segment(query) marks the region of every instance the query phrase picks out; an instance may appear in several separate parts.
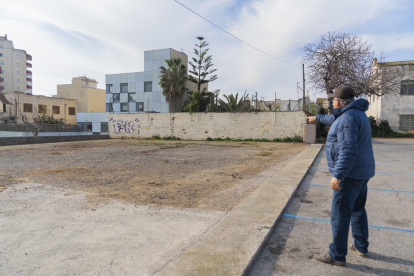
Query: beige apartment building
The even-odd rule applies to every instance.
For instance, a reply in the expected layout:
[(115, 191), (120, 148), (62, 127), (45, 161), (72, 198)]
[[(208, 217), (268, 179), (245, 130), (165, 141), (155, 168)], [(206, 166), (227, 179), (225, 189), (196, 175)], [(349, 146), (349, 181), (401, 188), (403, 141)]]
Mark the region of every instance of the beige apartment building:
[(394, 131), (406, 133), (414, 133), (414, 60), (390, 62), (378, 63), (376, 59), (374, 59), (372, 69), (375, 70), (384, 66), (390, 67), (394, 70), (402, 70), (404, 67), (404, 75), (400, 81), (401, 84), (399, 93), (392, 93), (386, 94), (380, 97), (374, 95), (366, 99), (370, 102), (369, 108), (366, 112), (367, 116), (374, 116), (379, 123), (382, 120), (387, 120), (390, 126)]
[(25, 93), (32, 94), (32, 71), (28, 69), (32, 68), (32, 65), (29, 61), (33, 60), (31, 55), (27, 54), (25, 50), (15, 49), (12, 41), (7, 39), (7, 35), (3, 36), (0, 36), (0, 93), (8, 93), (14, 91), (19, 91)]
[(76, 77), (72, 79), (72, 84), (65, 84), (57, 85), (57, 95), (53, 95), (54, 99), (55, 98), (77, 99), (77, 112), (105, 112), (105, 95), (106, 93), (104, 89), (98, 89), (96, 80), (85, 77)]
[(21, 118), (21, 114), (25, 114), (29, 121), (29, 122), (33, 122), (33, 118), (37, 112), (41, 113), (45, 112), (56, 119), (62, 119), (67, 124), (76, 124), (76, 111), (77, 100), (73, 99), (58, 98), (27, 94), (23, 92), (15, 91), (17, 92), (5, 93), (1, 94), (5, 97), (0, 97), (0, 121), (5, 117), (18, 124), (24, 124)]

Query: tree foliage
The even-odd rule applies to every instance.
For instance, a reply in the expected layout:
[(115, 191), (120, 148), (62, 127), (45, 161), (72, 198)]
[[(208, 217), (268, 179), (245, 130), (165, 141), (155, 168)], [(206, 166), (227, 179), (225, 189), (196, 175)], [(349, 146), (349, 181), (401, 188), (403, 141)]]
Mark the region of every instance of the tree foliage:
[(218, 100), (219, 107), (221, 111), (228, 112), (242, 112), (250, 109), (249, 105), (245, 106), (245, 100), (248, 100), (249, 96), (246, 91), (238, 100), (238, 93), (236, 93), (236, 95), (231, 94), (229, 95), (223, 95), (227, 102), (221, 99)]
[(196, 38), (199, 40), (199, 44), (194, 45), (198, 48), (194, 48), (194, 53), (197, 57), (191, 59), (193, 60), (188, 62), (192, 66), (192, 70), (189, 71), (190, 74), (188, 80), (196, 84), (197, 86), (197, 90), (201, 92), (206, 92), (205, 89), (201, 90), (202, 84), (208, 83), (213, 81), (217, 79), (217, 75), (211, 75), (218, 69), (209, 69), (215, 64), (212, 64), (212, 55), (207, 56), (209, 49), (203, 49), (209, 45), (206, 40), (205, 42), (203, 37), (200, 36)]
[[(401, 81), (404, 72), (391, 66), (381, 66), (380, 64), (385, 61), (386, 56), (381, 52), (378, 56), (370, 45), (359, 36), (346, 33), (342, 33), (328, 32), (320, 37), (319, 41), (315, 43), (309, 43), (304, 48), (305, 53), (304, 60), (306, 64), (308, 80), (318, 92), (330, 93), (338, 86), (344, 85), (353, 87), (357, 96), (364, 95), (368, 96), (375, 95), (381, 96), (390, 93), (399, 93)], [(374, 65), (378, 62), (379, 65)]]
[(160, 67), (160, 80), (159, 84), (162, 89), (162, 93), (166, 98), (167, 103), (168, 101), (170, 112), (181, 112), (181, 105), (183, 97), (188, 89), (186, 87), (187, 74), (187, 70), (186, 66), (182, 64), (180, 58), (173, 58), (169, 60), (166, 60), (167, 68), (163, 66)]

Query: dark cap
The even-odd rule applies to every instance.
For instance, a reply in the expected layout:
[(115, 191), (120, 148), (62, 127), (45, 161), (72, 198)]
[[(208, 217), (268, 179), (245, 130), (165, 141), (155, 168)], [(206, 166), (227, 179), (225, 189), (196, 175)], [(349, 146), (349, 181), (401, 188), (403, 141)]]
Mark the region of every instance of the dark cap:
[(336, 88), (335, 91), (332, 96), (336, 98), (343, 99), (352, 99), (355, 97), (355, 93), (352, 87), (348, 86), (340, 86)]

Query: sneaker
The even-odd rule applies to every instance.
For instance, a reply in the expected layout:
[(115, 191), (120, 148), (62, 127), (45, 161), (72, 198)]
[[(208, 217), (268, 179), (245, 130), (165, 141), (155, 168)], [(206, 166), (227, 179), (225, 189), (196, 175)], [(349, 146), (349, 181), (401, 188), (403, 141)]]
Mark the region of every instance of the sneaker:
[(358, 250), (355, 246), (354, 244), (348, 244), (349, 249), (355, 252), (360, 256), (366, 258), (368, 257), (368, 253), (363, 253)]
[(335, 260), (327, 253), (326, 254), (314, 255), (313, 258), (318, 261), (328, 264), (339, 266), (345, 266), (346, 262), (343, 262)]

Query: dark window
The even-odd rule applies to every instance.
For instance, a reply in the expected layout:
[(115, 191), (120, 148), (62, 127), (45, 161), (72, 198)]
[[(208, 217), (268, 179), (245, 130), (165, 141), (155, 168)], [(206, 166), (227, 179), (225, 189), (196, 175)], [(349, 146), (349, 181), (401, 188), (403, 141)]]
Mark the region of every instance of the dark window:
[(108, 131), (108, 123), (106, 122), (101, 122), (101, 134), (103, 132), (107, 133)]
[(3, 57), (3, 53), (0, 53), (0, 57)]
[(414, 81), (402, 81), (401, 86), (401, 95), (414, 95)]
[(128, 91), (128, 84), (122, 83), (124, 84), (120, 84), (121, 86), (121, 91), (120, 89), (121, 93), (127, 93)]
[(400, 129), (414, 129), (414, 115), (400, 115)]
[(75, 108), (76, 107), (69, 107), (69, 115), (76, 115)]
[(84, 124), (80, 123), (78, 123), (78, 127), (80, 132), (83, 132), (84, 130)]
[(152, 90), (152, 82), (144, 82), (144, 92), (151, 92)]
[(53, 114), (60, 114), (60, 106), (52, 106)]
[(121, 112), (127, 112), (128, 110), (127, 103), (121, 103)]
[(113, 103), (119, 103), (120, 101), (120, 94), (119, 93), (115, 93), (114, 95), (113, 93)]
[(86, 131), (91, 132), (92, 130), (92, 123), (87, 123), (86, 126)]
[(47, 109), (47, 107), (48, 106), (44, 105), (39, 104), (38, 107), (38, 112), (41, 113), (46, 113)]
[(106, 112), (112, 112), (111, 108), (111, 104), (106, 104)]
[(136, 110), (139, 112), (144, 112), (144, 104), (143, 102), (139, 102), (137, 103), (136, 104)]
[(133, 95), (136, 93), (129, 93), (128, 96), (128, 102), (133, 102)]
[(24, 112), (32, 113), (33, 112), (33, 108), (32, 104), (24, 103), (23, 106)]
[(111, 84), (107, 84), (106, 87), (106, 93), (113, 93), (113, 85)]
[(6, 113), (6, 104), (3, 104), (3, 113)]

